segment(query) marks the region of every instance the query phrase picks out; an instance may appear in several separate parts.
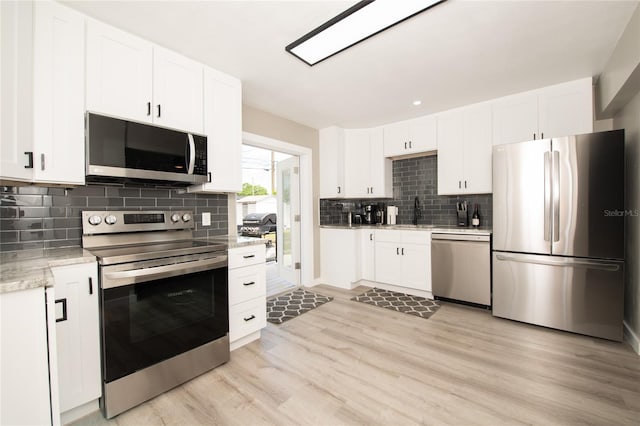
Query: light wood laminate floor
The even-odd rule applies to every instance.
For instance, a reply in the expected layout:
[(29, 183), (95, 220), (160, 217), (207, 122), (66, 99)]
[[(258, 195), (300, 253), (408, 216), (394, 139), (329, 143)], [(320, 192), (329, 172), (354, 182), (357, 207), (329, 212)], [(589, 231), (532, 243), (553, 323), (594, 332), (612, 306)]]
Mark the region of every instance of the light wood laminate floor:
[(230, 362), (107, 422), (98, 413), (82, 419), (80, 425), (116, 424), (121, 425), (171, 424), (176, 425), (401, 425), (424, 424), (486, 425), (509, 424), (592, 424), (601, 425), (640, 424), (640, 358), (627, 345), (537, 327), (492, 317), (490, 312), (453, 304), (445, 304), (428, 320), (348, 300), (354, 295), (366, 291), (366, 287), (346, 291), (319, 285), (312, 291), (335, 297), (333, 301), (278, 326), (268, 324), (261, 339), (233, 352)]

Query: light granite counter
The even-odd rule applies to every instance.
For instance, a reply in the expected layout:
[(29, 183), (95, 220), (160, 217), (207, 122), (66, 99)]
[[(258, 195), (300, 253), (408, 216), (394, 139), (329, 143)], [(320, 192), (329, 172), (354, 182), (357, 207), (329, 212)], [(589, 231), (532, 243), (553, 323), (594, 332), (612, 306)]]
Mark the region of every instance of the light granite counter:
[(464, 234), (487, 235), (491, 235), (493, 229), (486, 227), (473, 228), (471, 227), (451, 227), (432, 225), (408, 225), (402, 224), (400, 225), (354, 225), (350, 226), (346, 225), (321, 225), (320, 228), (337, 229), (349, 229), (353, 230), (362, 229), (385, 230), (406, 230), (429, 231), (436, 233), (455, 233)]
[(52, 267), (94, 262), (97, 258), (88, 251), (80, 247), (71, 247), (67, 248), (44, 249), (4, 252), (0, 253), (0, 294), (34, 288), (52, 286), (54, 282), (50, 267)]
[(199, 239), (207, 242), (223, 244), (227, 249), (231, 249), (241, 247), (254, 245), (267, 244), (269, 241), (265, 239), (253, 237), (249, 237), (229, 235), (223, 235), (211, 237), (203, 238)]

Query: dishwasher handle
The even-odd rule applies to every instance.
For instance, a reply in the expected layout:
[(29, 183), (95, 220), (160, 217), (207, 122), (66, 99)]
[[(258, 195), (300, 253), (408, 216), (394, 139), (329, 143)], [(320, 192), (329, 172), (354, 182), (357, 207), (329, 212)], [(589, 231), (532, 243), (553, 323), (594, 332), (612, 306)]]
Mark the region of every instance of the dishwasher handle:
[(438, 240), (459, 241), (484, 242), (490, 242), (490, 235), (467, 234), (459, 233), (432, 233), (432, 241)]

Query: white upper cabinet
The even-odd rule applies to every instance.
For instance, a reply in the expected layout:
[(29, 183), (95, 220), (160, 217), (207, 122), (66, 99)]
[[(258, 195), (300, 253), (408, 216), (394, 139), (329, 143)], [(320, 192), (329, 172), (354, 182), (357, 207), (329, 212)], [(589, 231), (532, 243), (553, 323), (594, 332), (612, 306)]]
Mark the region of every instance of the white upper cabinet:
[(84, 185), (84, 88), (85, 84), (84, 65), (84, 16), (55, 2), (1, 2), (2, 36), (2, 120), (1, 124), (2, 148), (1, 178), (9, 180), (76, 185)]
[(319, 130), (319, 138), (320, 162), (319, 166), (320, 172), (320, 198), (341, 198), (345, 197), (344, 167), (345, 147), (345, 130), (334, 126)]
[(492, 155), (491, 106), (488, 102), (441, 113), (438, 117), (438, 195), (471, 194), (492, 193)]
[(590, 77), (497, 99), (493, 103), (493, 145), (586, 133), (593, 132), (593, 122), (592, 81)]
[(558, 137), (593, 132), (593, 90), (591, 77), (563, 84), (548, 87), (540, 90), (539, 101), (539, 126), (540, 138)]
[(345, 167), (344, 174), (345, 178), (346, 196), (352, 198), (376, 198), (392, 196), (392, 165), (391, 160), (384, 157), (383, 150), (383, 129), (379, 127), (370, 129), (355, 129), (345, 130)]
[(34, 94), (34, 181), (83, 185), (85, 180), (84, 159), (84, 115), (85, 107), (84, 84), (85, 79), (84, 66), (85, 61), (84, 24), (84, 16), (77, 12), (53, 2), (36, 2), (34, 10)]
[(87, 75), (87, 86), (86, 98), (87, 110), (143, 122), (151, 123), (153, 106), (152, 91), (152, 83), (153, 45), (149, 42), (120, 30), (93, 20), (87, 20), (87, 59), (86, 63)]
[(28, 166), (33, 156), (32, 95), (33, 49), (33, 6), (32, 2), (0, 1), (0, 8), (0, 118), (0, 179), (30, 182), (33, 176), (33, 169)]
[(132, 120), (157, 124), (182, 130), (203, 133), (203, 65), (120, 30), (94, 20), (89, 20), (87, 26), (87, 86), (86, 101), (88, 110)]
[(393, 157), (432, 151), (437, 149), (436, 117), (433, 115), (429, 115), (410, 120), (390, 124), (383, 127), (384, 135), (384, 157)]
[(210, 183), (190, 187), (189, 192), (240, 192), (242, 188), (242, 174), (241, 170), (242, 148), (242, 90), (240, 80), (206, 67), (204, 73), (204, 132), (207, 137), (208, 151), (208, 168), (210, 175)]
[(154, 47), (153, 58), (153, 86), (154, 106), (153, 119), (155, 123), (165, 126), (199, 133), (203, 133), (203, 66), (199, 63), (162, 48)]

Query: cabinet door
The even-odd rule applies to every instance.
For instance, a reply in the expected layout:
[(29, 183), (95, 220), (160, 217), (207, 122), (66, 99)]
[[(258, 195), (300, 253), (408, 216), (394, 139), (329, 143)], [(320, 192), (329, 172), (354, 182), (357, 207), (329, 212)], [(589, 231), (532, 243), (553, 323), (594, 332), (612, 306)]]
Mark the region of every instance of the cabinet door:
[(371, 229), (362, 229), (360, 237), (361, 249), (361, 278), (370, 281), (375, 281), (375, 232)]
[[(95, 263), (79, 264), (52, 268), (55, 283), (56, 311), (56, 341), (58, 361), (58, 373), (60, 401), (60, 411), (64, 412), (99, 398), (101, 393), (100, 348), (97, 267)], [(66, 304), (66, 319), (62, 320), (62, 308)]]
[(158, 124), (182, 130), (203, 133), (203, 65), (170, 51), (154, 46), (153, 53), (153, 90), (154, 100), (153, 121)]
[(389, 157), (398, 156), (407, 154), (409, 134), (408, 132), (409, 128), (407, 121), (398, 122), (383, 126), (384, 142), (384, 156)]
[(51, 415), (47, 337), (47, 327), (45, 309), (45, 292), (43, 288), (37, 288), (0, 294), (0, 347), (2, 351), (0, 358), (0, 375), (2, 382), (0, 396), (0, 425), (38, 425), (51, 424)]
[(335, 126), (319, 130), (320, 165), (320, 198), (341, 198), (345, 196), (344, 173), (344, 130)]
[(439, 115), (437, 120), (438, 150), (437, 163), (438, 185), (438, 195), (459, 194), (465, 192), (462, 186), (463, 180), (463, 142), (464, 134), (463, 130), (464, 118), (463, 112), (459, 110), (454, 110)]
[(31, 181), (33, 174), (33, 168), (27, 168), (29, 156), (25, 153), (32, 152), (33, 128), (31, 118), (33, 96), (32, 89), (32, 61), (33, 35), (32, 31), (33, 7), (33, 2), (0, 1), (0, 69), (0, 179), (24, 181)]
[(464, 128), (463, 166), (464, 170), (462, 187), (465, 193), (475, 194), (492, 192), (492, 144), (491, 121), (491, 104), (485, 103), (465, 109), (463, 130)]
[(239, 80), (205, 67), (204, 74), (204, 131), (208, 138), (208, 168), (211, 175), (211, 182), (197, 187), (196, 191), (229, 192), (240, 192), (242, 188), (242, 172), (241, 168), (242, 152), (242, 117), (241, 84)]
[(371, 171), (370, 148), (370, 129), (353, 129), (351, 130), (345, 130), (345, 184), (347, 197), (371, 197)]
[(410, 288), (427, 291), (431, 291), (430, 262), (430, 246), (422, 244), (411, 244), (403, 243), (401, 250), (401, 256), (402, 264), (401, 268), (402, 272), (402, 280), (399, 285)]
[(393, 197), (392, 160), (384, 156), (383, 128), (381, 127), (370, 129), (369, 158), (369, 190), (366, 197), (372, 198)]
[(324, 283), (340, 288), (351, 289), (353, 283), (360, 279), (360, 252), (359, 235), (355, 229), (320, 229), (321, 247), (321, 272)]
[(398, 285), (402, 285), (402, 271), (401, 266), (400, 243), (388, 242), (383, 242), (377, 241), (375, 244), (375, 279), (379, 282)]
[(143, 122), (151, 122), (152, 93), (152, 47), (151, 43), (122, 31), (93, 20), (87, 20), (87, 29), (86, 70), (87, 74), (86, 95), (86, 104), (87, 110)]
[(539, 129), (545, 138), (559, 137), (593, 132), (593, 107), (592, 84), (591, 77), (572, 82), (549, 87), (539, 91)]
[(538, 96), (534, 91), (516, 95), (499, 99), (493, 102), (492, 106), (493, 118), (493, 145), (527, 141), (540, 137), (538, 130)]
[(407, 153), (416, 153), (432, 151), (437, 149), (437, 128), (436, 117), (433, 115), (429, 115), (410, 120), (408, 123), (409, 128), (408, 147)]
[(35, 2), (34, 15), (34, 94), (34, 180), (40, 182), (65, 183), (83, 185), (85, 179), (84, 160), (84, 69), (85, 65), (84, 54), (84, 16), (73, 10), (52, 2)]

